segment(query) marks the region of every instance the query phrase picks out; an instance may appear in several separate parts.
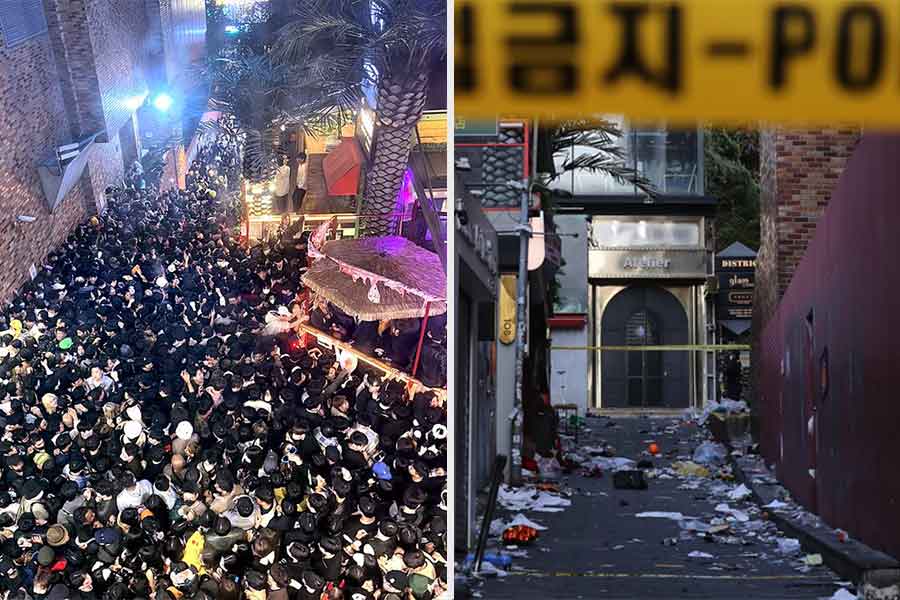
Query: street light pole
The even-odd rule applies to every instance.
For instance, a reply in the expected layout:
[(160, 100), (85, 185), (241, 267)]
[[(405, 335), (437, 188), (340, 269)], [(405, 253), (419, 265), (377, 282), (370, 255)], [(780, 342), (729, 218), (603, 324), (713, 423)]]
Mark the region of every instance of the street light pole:
[(530, 201), (530, 186), (527, 178), (520, 183), (513, 184), (521, 189), (520, 222), (518, 226), (520, 241), (519, 259), (517, 285), (516, 319), (515, 375), (514, 380), (514, 409), (511, 418), (510, 484), (514, 486), (522, 485), (522, 432), (524, 417), (523, 399), (526, 320), (526, 309), (528, 266), (528, 248), (531, 231), (528, 214)]

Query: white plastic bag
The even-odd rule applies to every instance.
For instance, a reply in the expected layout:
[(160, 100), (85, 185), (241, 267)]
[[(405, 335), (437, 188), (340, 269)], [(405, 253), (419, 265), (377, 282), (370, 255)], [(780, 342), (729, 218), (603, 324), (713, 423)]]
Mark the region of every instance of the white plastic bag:
[(702, 464), (709, 464), (719, 462), (723, 462), (727, 454), (725, 447), (721, 444), (709, 441), (706, 441), (697, 447), (693, 455), (693, 461)]

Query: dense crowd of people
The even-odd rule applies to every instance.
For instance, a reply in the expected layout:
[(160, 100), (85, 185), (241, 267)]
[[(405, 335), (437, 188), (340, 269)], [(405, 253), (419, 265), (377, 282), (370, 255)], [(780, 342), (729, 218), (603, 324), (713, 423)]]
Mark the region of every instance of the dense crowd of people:
[(226, 174), (238, 168), (234, 142), (219, 140), (200, 152), (185, 191), (155, 192), (151, 185), (113, 191), (108, 210), (78, 228), (0, 316), (0, 598), (97, 599), (406, 600), (436, 598), (446, 588), (446, 413), (436, 393), (388, 379), (347, 357), (316, 346), (305, 347), (289, 328), (269, 328), (273, 315), (297, 316), (303, 295), (299, 272), (306, 264), (305, 240), (288, 234), (248, 249), (233, 235), (236, 213), (223, 186)]

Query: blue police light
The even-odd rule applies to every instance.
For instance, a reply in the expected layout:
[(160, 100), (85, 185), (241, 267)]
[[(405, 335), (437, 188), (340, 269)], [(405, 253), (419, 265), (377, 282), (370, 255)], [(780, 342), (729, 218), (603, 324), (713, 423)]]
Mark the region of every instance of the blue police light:
[(158, 110), (162, 112), (168, 112), (174, 103), (173, 98), (169, 94), (165, 93), (158, 93), (153, 100), (153, 106)]

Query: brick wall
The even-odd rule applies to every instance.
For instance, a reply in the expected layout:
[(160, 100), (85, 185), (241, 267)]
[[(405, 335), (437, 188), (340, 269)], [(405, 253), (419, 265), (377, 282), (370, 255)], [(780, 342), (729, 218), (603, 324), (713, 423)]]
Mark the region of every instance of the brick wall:
[(760, 132), (760, 216), (761, 242), (758, 256), (754, 296), (753, 345), (753, 370), (754, 394), (758, 379), (756, 369), (760, 362), (758, 341), (769, 317), (774, 313), (815, 231), (816, 226), (859, 139), (859, 131), (850, 127), (838, 129), (798, 130), (773, 129)]
[[(35, 165), (38, 161), (51, 157), (56, 146), (68, 137), (70, 128), (48, 36), (42, 34), (14, 48), (0, 47), (0, 261), (4, 275), (0, 280), (0, 301), (6, 300), (28, 277), (28, 268), (33, 263), (40, 265), (47, 254), (64, 240), (72, 228), (85, 218), (85, 204), (89, 204), (80, 185), (70, 192), (52, 214), (48, 209)], [(19, 223), (15, 218), (20, 215), (35, 216), (35, 223)]]
[(815, 231), (816, 223), (827, 205), (839, 178), (859, 139), (859, 131), (851, 128), (841, 129), (797, 130), (774, 129), (760, 132), (761, 238), (756, 287), (764, 307), (757, 304), (755, 314), (764, 317), (770, 314), (786, 289)]
[(100, 84), (96, 73), (95, 56), (87, 20), (90, 0), (44, 0), (48, 27), (48, 36), (53, 50), (51, 60), (56, 64), (56, 73), (65, 102), (64, 106), (68, 116), (71, 141), (106, 129)]
[(87, 7), (87, 19), (94, 56), (94, 63), (101, 96), (101, 102), (107, 134), (110, 141), (117, 135), (120, 128), (130, 119), (135, 109), (128, 106), (129, 99), (141, 96), (147, 89), (144, 74), (147, 51), (148, 22), (143, 0), (117, 0), (113, 3), (106, 0), (89, 0)]

